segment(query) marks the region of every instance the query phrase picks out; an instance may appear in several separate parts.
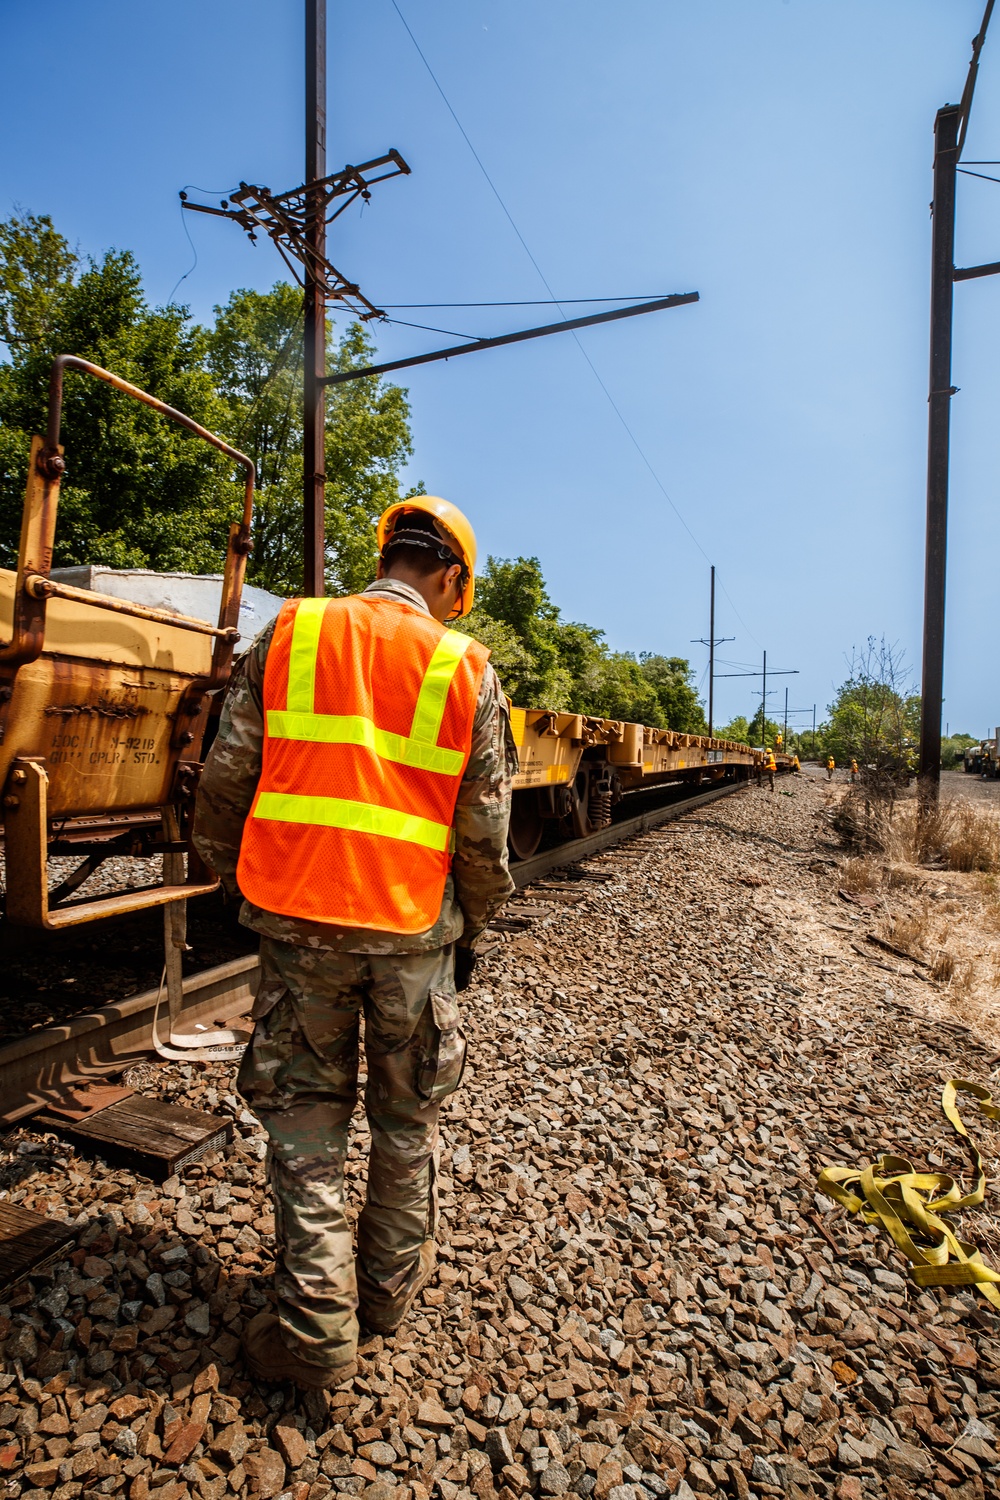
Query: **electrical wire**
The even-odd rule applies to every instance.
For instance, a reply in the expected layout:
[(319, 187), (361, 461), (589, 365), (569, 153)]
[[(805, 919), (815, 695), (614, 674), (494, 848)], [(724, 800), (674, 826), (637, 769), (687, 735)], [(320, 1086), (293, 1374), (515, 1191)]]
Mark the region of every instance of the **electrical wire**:
[(970, 171), (966, 168), (962, 167), (957, 167), (956, 171), (964, 175), (969, 175), (983, 180), (987, 180), (993, 182), (1000, 182), (1000, 178), (986, 174)]
[(393, 318), (385, 318), (384, 321), (391, 324), (434, 332), (457, 338), (467, 339), (475, 342), (483, 339), (486, 335), (474, 335), (436, 327)]
[(231, 198), (238, 189), (211, 190), (191, 183), (183, 185), (182, 192), (193, 191), (203, 193), (210, 197)]
[(186, 216), (182, 202), (179, 202), (179, 208), (183, 229), (194, 257), (190, 268), (180, 276), (174, 286), (167, 300), (167, 305), (172, 304), (174, 296), (179, 287), (195, 270), (198, 264), (198, 252), (189, 232)]
[[(401, 10), (397, 0), (390, 1), (434, 85), (518, 240), (553, 302), (562, 311), (561, 305), (477, 151)], [(631, 443), (678, 520), (702, 556), (711, 564), (712, 560), (662, 482), (575, 331), (572, 337), (620, 422)], [(724, 585), (720, 582), (720, 588), (737, 618), (755, 643), (761, 645), (740, 614)]]

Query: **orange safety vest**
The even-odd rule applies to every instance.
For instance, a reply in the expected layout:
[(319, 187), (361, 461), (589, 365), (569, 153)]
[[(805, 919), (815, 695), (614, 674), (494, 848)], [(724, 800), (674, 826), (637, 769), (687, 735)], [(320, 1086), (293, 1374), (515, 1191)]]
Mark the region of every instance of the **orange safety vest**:
[(295, 918), (403, 934), (424, 933), (438, 918), (450, 865), (454, 808), (470, 752), (474, 714), (489, 651), (468, 636), (447, 628), (412, 605), (378, 595), (357, 595), (342, 599), (303, 599), (286, 602), (278, 616), (266, 663), (264, 681), (265, 734), (261, 778), (244, 829), (237, 875), (242, 894), (260, 908)]

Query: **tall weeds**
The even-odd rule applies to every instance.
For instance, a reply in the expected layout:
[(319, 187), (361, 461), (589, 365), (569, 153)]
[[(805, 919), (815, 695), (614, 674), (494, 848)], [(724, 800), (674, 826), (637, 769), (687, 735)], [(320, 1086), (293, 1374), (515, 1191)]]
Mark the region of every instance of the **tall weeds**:
[(907, 801), (898, 808), (893, 831), (896, 857), (920, 864), (934, 864), (950, 870), (992, 874), (1000, 871), (1000, 818), (992, 808), (956, 799), (920, 814), (916, 802)]

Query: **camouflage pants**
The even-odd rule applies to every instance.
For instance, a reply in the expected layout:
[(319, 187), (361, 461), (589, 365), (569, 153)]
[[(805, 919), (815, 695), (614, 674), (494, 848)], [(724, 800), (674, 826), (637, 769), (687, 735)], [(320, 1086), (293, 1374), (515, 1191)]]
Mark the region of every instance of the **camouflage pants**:
[[(276, 1221), (278, 1311), (283, 1327), (305, 1356), (327, 1366), (353, 1359), (358, 1334), (357, 1305), (387, 1323), (417, 1278), (421, 1245), (434, 1236), (437, 1215), (436, 1176), (439, 1104), (460, 1084), (465, 1052), (454, 985), (454, 946), (427, 953), (378, 956), (321, 951), (265, 939), (261, 943), (261, 980), (254, 1008), (256, 1027), (240, 1068), (238, 1088), (269, 1136), (268, 1164)], [(345, 1205), (344, 1175), (349, 1124), (357, 1099), (360, 1018), (362, 1014), (368, 1076), (364, 1102), (371, 1135), (366, 1201), (357, 1225), (357, 1267)]]

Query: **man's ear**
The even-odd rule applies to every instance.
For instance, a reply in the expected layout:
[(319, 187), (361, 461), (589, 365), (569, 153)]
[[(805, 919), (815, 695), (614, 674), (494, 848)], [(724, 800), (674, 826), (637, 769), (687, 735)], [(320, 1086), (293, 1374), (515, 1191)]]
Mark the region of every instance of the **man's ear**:
[(378, 559), (376, 573), (376, 579), (380, 580), (385, 577), (385, 567), (383, 558), (380, 556)]
[(448, 567), (445, 571), (442, 578), (442, 592), (446, 592), (455, 583), (460, 579), (462, 570), (460, 565), (456, 564)]

